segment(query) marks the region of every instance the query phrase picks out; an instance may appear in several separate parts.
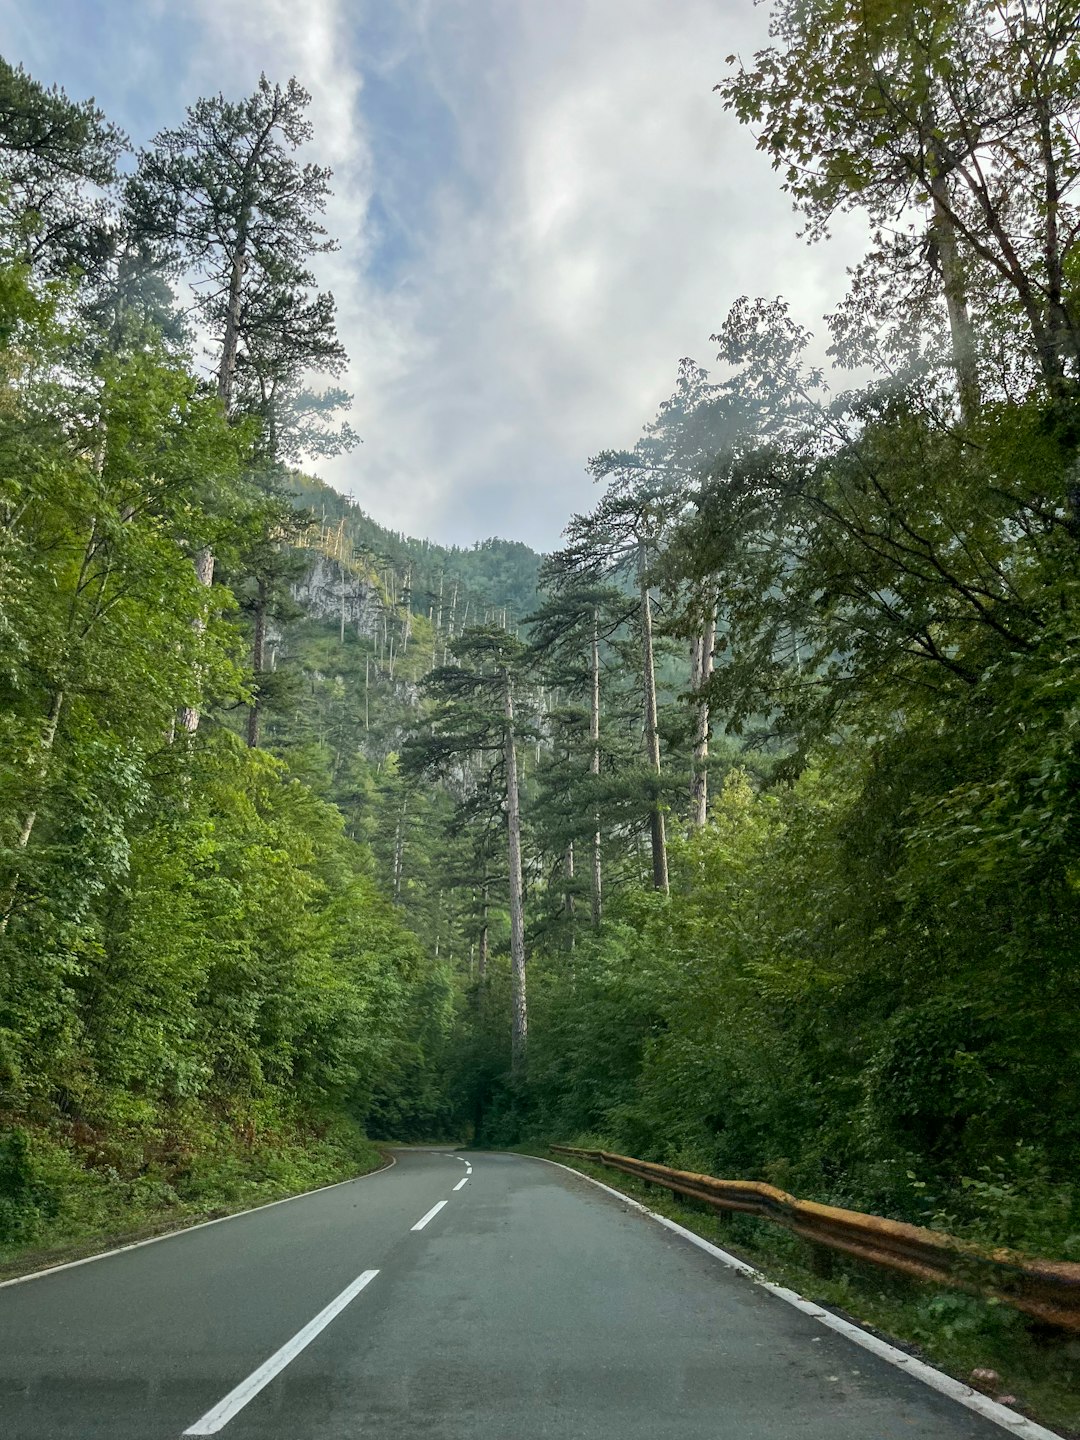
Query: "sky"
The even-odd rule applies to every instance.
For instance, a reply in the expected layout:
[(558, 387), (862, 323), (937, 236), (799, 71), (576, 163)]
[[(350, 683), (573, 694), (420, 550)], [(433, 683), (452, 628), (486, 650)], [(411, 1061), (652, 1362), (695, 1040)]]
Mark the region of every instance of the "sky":
[(732, 51), (748, 56), (766, 40), (767, 8), (747, 0), (179, 0), (0, 0), (0, 44), (4, 56), (79, 99), (90, 96), (142, 146), (204, 93), (238, 98), (253, 90), (261, 71), (282, 83), (294, 74), (312, 95), (313, 158), (335, 170), (327, 225), (341, 247), (313, 267), (337, 300), (340, 333), (350, 356), (351, 423), (364, 442), (353, 453), (309, 466), (387, 527), (462, 545), (496, 534), (551, 550), (572, 513), (590, 508), (597, 494), (585, 467), (591, 453), (631, 445), (674, 386), (679, 359), (688, 355), (709, 368), (716, 357), (709, 340), (738, 296), (784, 294), (799, 320), (818, 335), (863, 245), (852, 222), (826, 244), (809, 247), (766, 159), (712, 91)]

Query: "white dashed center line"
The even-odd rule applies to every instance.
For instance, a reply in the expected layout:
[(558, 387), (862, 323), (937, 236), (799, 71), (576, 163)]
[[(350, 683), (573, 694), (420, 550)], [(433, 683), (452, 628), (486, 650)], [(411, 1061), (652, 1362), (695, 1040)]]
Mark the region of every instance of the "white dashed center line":
[(431, 1221), (448, 1202), (443, 1200), (433, 1206), (416, 1224), (411, 1227), (411, 1231), (420, 1231)]
[(267, 1360), (189, 1428), (183, 1432), (184, 1436), (206, 1436), (216, 1434), (321, 1332), (379, 1272), (375, 1269), (364, 1272)]
[(468, 1181), (468, 1176), (464, 1176), (453, 1188), (454, 1191), (459, 1191), (465, 1186)]

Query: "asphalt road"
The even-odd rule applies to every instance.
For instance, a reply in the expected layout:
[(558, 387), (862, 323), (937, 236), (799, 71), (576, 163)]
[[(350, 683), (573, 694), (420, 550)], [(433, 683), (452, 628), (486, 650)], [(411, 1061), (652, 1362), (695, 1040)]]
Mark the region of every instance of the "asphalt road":
[(0, 1435), (5, 1440), (143, 1440), (218, 1433), (228, 1440), (351, 1440), (359, 1436), (486, 1440), (658, 1440), (1001, 1440), (1003, 1431), (794, 1310), (682, 1239), (579, 1177), (536, 1160), (506, 1155), (401, 1151), (392, 1169), (328, 1190), (0, 1290)]

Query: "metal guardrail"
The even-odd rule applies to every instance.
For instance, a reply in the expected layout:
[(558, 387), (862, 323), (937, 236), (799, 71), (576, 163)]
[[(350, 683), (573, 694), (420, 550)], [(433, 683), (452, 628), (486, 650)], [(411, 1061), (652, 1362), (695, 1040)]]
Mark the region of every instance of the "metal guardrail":
[(923, 1280), (960, 1289), (1005, 1303), (1044, 1323), (1080, 1332), (1080, 1264), (1029, 1258), (1005, 1249), (988, 1250), (927, 1228), (803, 1200), (762, 1182), (717, 1179), (603, 1151), (551, 1145), (551, 1151), (593, 1161), (703, 1202), (718, 1211), (750, 1213), (781, 1225), (810, 1243)]

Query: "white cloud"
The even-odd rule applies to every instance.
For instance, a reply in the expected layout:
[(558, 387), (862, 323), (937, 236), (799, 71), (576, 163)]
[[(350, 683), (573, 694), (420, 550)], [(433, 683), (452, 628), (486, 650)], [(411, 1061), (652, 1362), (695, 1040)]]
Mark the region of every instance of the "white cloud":
[(477, 5), (471, 29), (435, 33), (435, 11), (417, 6), (412, 19), (436, 88), (457, 120), (471, 174), (487, 164), (478, 205), (451, 189), (407, 277), (408, 305), (383, 295), (374, 306), (378, 338), (394, 337), (388, 368), (370, 341), (357, 347), (358, 422), (367, 443), (356, 455), (325, 467), (328, 476), (386, 523), (463, 542), (494, 531), (550, 547), (572, 510), (590, 505), (593, 493), (583, 467), (590, 452), (631, 441), (669, 392), (683, 354), (711, 362), (710, 336), (740, 293), (788, 293), (801, 320), (821, 332), (820, 316), (842, 291), (845, 246), (808, 249), (796, 238), (797, 223), (765, 160), (711, 91), (730, 49), (763, 39), (760, 11), (746, 19), (746, 6), (702, 0), (565, 0), (562, 4), (517, 7), (518, 24), (499, 33), (500, 51), (484, 53), (492, 37)]
[[(854, 222), (828, 247), (806, 248), (769, 164), (711, 91), (731, 50), (751, 50), (765, 39), (765, 10), (741, 0), (307, 0), (191, 0), (185, 7), (98, 0), (98, 45), (86, 46), (84, 0), (63, 0), (77, 25), (0, 0), (4, 50), (75, 94), (92, 93), (144, 143), (198, 94), (249, 92), (262, 69), (275, 79), (295, 74), (312, 95), (313, 157), (333, 167), (335, 193), (327, 221), (342, 250), (319, 260), (319, 281), (335, 291), (362, 447), (320, 469), (385, 524), (459, 543), (496, 532), (550, 547), (571, 512), (592, 502), (584, 461), (599, 448), (630, 443), (669, 392), (682, 355), (712, 361), (709, 337), (739, 294), (787, 294), (803, 324), (822, 332), (821, 316), (843, 293), (845, 265), (862, 250)], [(383, 206), (391, 245), (404, 243), (397, 264), (381, 264), (373, 198)], [(362, 53), (356, 36), (365, 28), (379, 40)]]

